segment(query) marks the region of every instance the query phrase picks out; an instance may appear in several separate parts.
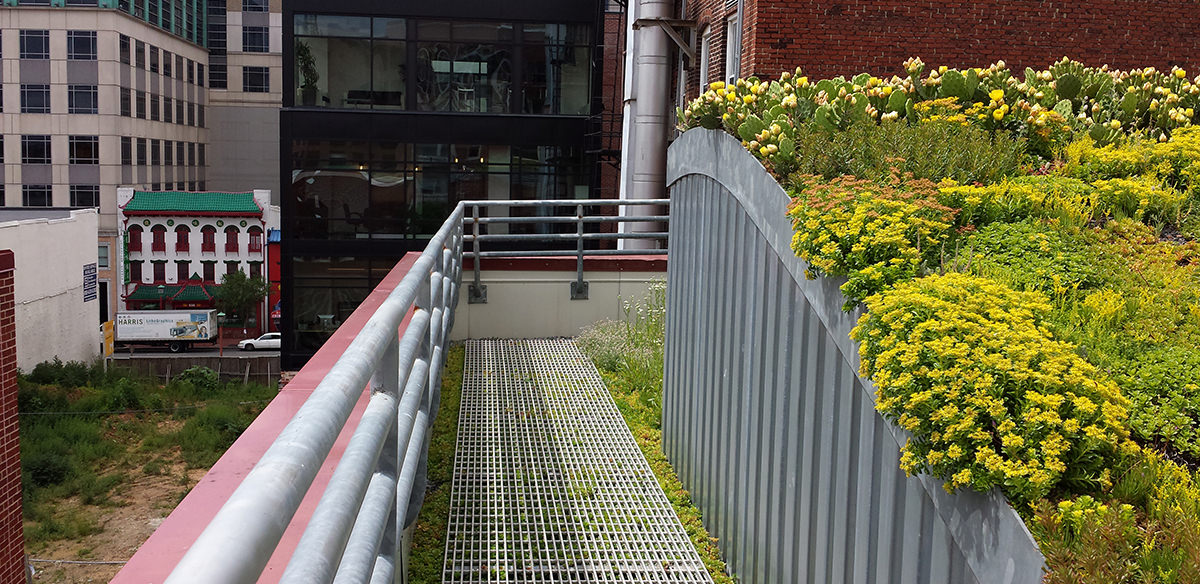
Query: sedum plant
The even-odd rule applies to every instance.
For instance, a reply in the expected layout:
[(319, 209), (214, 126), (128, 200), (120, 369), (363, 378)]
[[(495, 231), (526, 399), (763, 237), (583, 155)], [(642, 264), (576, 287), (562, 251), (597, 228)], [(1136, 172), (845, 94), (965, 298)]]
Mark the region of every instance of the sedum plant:
[(1138, 449), (1128, 438), (1127, 402), (1114, 383), (1076, 353), (1073, 345), (1055, 340), (1042, 322), (1051, 308), (1041, 293), (1015, 291), (987, 279), (952, 272), (897, 284), (891, 291), (866, 298), (867, 311), (850, 336), (860, 342), (861, 374), (873, 380), (877, 390), (877, 410), (912, 434), (902, 451), (900, 466), (908, 473), (925, 473), (944, 479), (947, 490), (1000, 488), (1018, 507), (1041, 498), (1058, 486), (1081, 490), (1097, 487), (1106, 477), (1105, 469), (1118, 452)]
[(849, 311), (865, 298), (897, 282), (910, 279), (929, 266), (935, 264), (954, 217), (954, 210), (938, 204), (933, 184), (923, 180), (905, 181), (896, 176), (893, 185), (880, 185), (847, 177), (826, 181), (811, 177), (807, 180), (799, 179), (788, 212), (794, 223), (793, 250), (809, 264), (808, 277), (813, 278), (823, 274), (848, 278), (840, 288), (847, 300), (843, 308)]

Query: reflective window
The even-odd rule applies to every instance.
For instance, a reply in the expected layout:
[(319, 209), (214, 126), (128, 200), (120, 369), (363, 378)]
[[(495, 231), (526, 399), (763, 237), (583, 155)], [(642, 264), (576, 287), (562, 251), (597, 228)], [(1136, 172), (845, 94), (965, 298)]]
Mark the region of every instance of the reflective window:
[(19, 51), (21, 59), (49, 59), (49, 30), (21, 30), (19, 34)]
[(20, 84), (20, 95), (21, 113), (50, 113), (50, 89), (48, 84)]
[(262, 26), (243, 26), (242, 30), (243, 34), (243, 51), (248, 52), (268, 52), (269, 48), (269, 44), (268, 27)]
[(86, 31), (72, 30), (67, 32), (68, 60), (97, 60), (97, 40), (96, 31)]
[(23, 135), (21, 147), (22, 149), (22, 163), (31, 164), (49, 164), (51, 161), (51, 141), (49, 135)]
[(68, 113), (77, 114), (94, 114), (98, 113), (98, 89), (96, 85), (68, 85)]
[(40, 206), (53, 206), (52, 201), (52, 190), (50, 185), (38, 184), (33, 185), (23, 185), (22, 190), (22, 205), (27, 207)]
[(99, 164), (99, 143), (98, 136), (69, 136), (68, 144), (69, 146), (69, 164), (75, 164), (94, 165)]
[[(70, 205), (73, 207), (100, 207), (99, 192), (99, 185), (70, 185)], [(106, 255), (104, 260), (108, 261)]]

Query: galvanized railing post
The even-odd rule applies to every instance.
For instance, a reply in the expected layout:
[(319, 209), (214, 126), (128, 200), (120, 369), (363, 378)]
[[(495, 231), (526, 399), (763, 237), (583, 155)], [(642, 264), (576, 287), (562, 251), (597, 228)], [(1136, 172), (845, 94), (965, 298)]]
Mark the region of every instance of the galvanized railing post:
[(468, 300), (469, 304), (487, 303), (487, 287), (481, 283), (481, 252), (480, 229), (480, 218), (479, 205), (475, 203), (472, 207), (472, 229), (473, 237), (472, 242), (473, 258), (474, 280), (470, 287)]
[(577, 267), (576, 280), (572, 282), (570, 287), (571, 293), (570, 298), (573, 300), (588, 300), (588, 283), (583, 280), (584, 254), (584, 205), (579, 203), (576, 207), (577, 233)]

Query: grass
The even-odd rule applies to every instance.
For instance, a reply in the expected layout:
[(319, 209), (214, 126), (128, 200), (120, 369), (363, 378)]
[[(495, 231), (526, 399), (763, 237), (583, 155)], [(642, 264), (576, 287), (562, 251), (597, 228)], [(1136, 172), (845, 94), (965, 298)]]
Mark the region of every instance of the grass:
[[(277, 391), (269, 386), (218, 383), (215, 371), (193, 367), (165, 386), (120, 370), (58, 360), (39, 364), (32, 372), (19, 378), (18, 403), (23, 496), (22, 503), (27, 548), (38, 551), (53, 541), (76, 539), (101, 531), (97, 518), (104, 508), (122, 504), (116, 494), (121, 486), (142, 475), (151, 476), (169, 474), (171, 461), (180, 458), (187, 468), (207, 468), (217, 460)], [(67, 509), (62, 502), (76, 498), (83, 507)]]
[(409, 581), (417, 584), (442, 582), (442, 578), (452, 482), (465, 354), (465, 346), (457, 345), (450, 348), (442, 375), (441, 399), (429, 447), (427, 488), (424, 501), (419, 514), (410, 550)]
[(624, 305), (625, 319), (619, 322), (604, 321), (586, 329), (577, 341), (580, 347), (595, 363), (618, 408), (705, 566), (715, 584), (731, 584), (737, 580), (728, 574), (716, 541), (703, 525), (701, 513), (694, 505), (662, 449), (661, 419), (662, 415), (663, 328), (665, 312), (665, 284), (659, 283), (651, 286), (647, 297), (639, 301), (626, 301)]

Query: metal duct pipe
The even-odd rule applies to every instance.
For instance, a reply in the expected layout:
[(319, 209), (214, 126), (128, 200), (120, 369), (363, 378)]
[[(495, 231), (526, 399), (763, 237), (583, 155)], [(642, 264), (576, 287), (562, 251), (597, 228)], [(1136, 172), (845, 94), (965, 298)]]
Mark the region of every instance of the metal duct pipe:
[[(671, 128), (669, 103), (670, 53), (670, 39), (659, 26), (633, 27), (638, 20), (671, 18), (672, 0), (636, 0), (630, 2), (631, 14), (627, 17), (629, 46), (626, 61), (626, 94), (623, 126), (620, 198), (639, 199), (665, 198), (666, 152), (668, 134)], [(660, 215), (660, 208), (638, 206), (621, 208), (621, 215)], [(630, 223), (621, 225), (626, 232), (660, 231), (663, 226), (653, 223)], [(632, 240), (624, 243), (625, 248), (650, 248), (654, 243), (649, 240)]]

